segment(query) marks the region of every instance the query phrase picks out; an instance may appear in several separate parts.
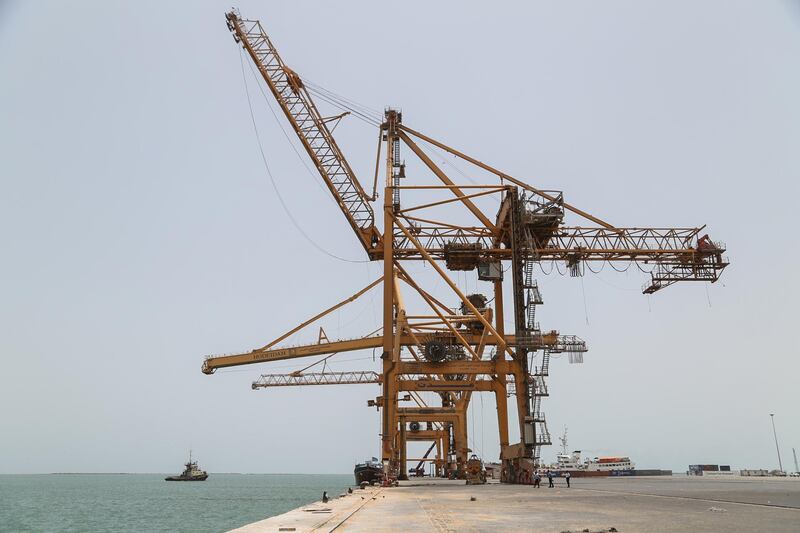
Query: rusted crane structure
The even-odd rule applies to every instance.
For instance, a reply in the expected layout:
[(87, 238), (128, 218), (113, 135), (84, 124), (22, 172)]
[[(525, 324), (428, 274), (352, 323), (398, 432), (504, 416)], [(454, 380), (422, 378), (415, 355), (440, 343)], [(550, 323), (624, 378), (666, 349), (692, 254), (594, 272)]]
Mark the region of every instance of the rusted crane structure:
[[(534, 274), (541, 264), (563, 264), (573, 276), (583, 275), (584, 265), (601, 262), (638, 263), (650, 272), (644, 293), (652, 293), (677, 282), (698, 281), (715, 282), (727, 265), (724, 246), (703, 234), (703, 228), (651, 228), (615, 226), (566, 202), (561, 191), (542, 190), (405, 125), (399, 110), (387, 109), (379, 126), (375, 184), (383, 167), (383, 194), (367, 193), (337, 144), (329, 125), (342, 119), (342, 115), (326, 116), (319, 111), (304, 80), (284, 63), (260, 23), (230, 11), (225, 18), (236, 42), (246, 51), (369, 258), (382, 265), (383, 275), (361, 290), (263, 346), (246, 353), (207, 357), (201, 370), (208, 375), (221, 368), (369, 349), (381, 350), (382, 372), (264, 374), (252, 388), (297, 385), (379, 383), (382, 393), (368, 403), (381, 411), (382, 458), (388, 471), (402, 479), (407, 471), (407, 442), (432, 441), (426, 455), (413, 461), (434, 461), (438, 473), (462, 472), (469, 455), (466, 412), (474, 391), (495, 394), (504, 482), (525, 482), (539, 461), (541, 446), (551, 443), (540, 401), (548, 394), (546, 383), (550, 353), (568, 353), (577, 361), (587, 349), (583, 339), (540, 328), (536, 310), (543, 302)], [(283, 347), (280, 342), (373, 289), (383, 291), (382, 328), (355, 340), (321, 340), (304, 346)], [(487, 183), (457, 183), (430, 155), (431, 149), (447, 152), (484, 177)], [(425, 262), (452, 295), (446, 302), (436, 297), (407, 268), (411, 262)], [(465, 293), (453, 279), (453, 272), (472, 272), (490, 288), (489, 295)], [(510, 442), (508, 399), (516, 415), (517, 442)], [(404, 294), (411, 294), (422, 307), (407, 308)], [(491, 211), (479, 204), (487, 197), (497, 198)], [(513, 331), (506, 331), (506, 315), (512, 317)], [(415, 166), (408, 166), (402, 156), (414, 157)]]

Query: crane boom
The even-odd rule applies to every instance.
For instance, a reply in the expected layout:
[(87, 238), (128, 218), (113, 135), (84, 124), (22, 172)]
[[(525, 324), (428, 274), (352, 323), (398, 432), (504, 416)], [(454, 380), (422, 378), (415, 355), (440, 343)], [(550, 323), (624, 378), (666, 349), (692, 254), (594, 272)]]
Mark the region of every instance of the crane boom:
[[(294, 386), (361, 384), (381, 384), (384, 376), (373, 371), (343, 371), (341, 372), (313, 372), (309, 373), (297, 372), (282, 374), (263, 374), (250, 386), (254, 390), (266, 388)], [(480, 390), (487, 391), (491, 390), (492, 379), (478, 379), (471, 382), (465, 381), (440, 381), (428, 379), (415, 380), (409, 379), (401, 382), (400, 390), (423, 391), (450, 390), (460, 387), (464, 390)], [(530, 375), (529, 380), (536, 383), (537, 389), (543, 391), (542, 396), (548, 395), (546, 386), (540, 376)], [(509, 395), (516, 393), (514, 375), (510, 373), (507, 377), (506, 390)]]
[(381, 375), (373, 371), (349, 371), (343, 372), (301, 373), (277, 374), (262, 374), (260, 378), (252, 384), (252, 389), (255, 390), (260, 388), (290, 386), (311, 385), (354, 384), (376, 383), (381, 383)]
[(368, 253), (374, 252), (380, 241), (380, 234), (374, 224), (374, 213), (369, 199), (337, 144), (327, 125), (326, 119), (320, 114), (302, 80), (295, 72), (286, 66), (258, 20), (244, 20), (233, 10), (226, 14), (228, 27), (237, 43), (241, 44), (251, 57), (298, 137), (349, 223)]
[[(383, 336), (369, 336), (358, 339), (339, 340), (328, 342), (294, 346), (256, 349), (246, 353), (212, 356), (207, 357), (203, 362), (202, 371), (206, 374), (213, 374), (217, 369), (308, 357), (312, 356), (327, 355), (360, 350), (379, 348), (383, 340)], [(554, 331), (542, 333), (526, 340), (532, 349), (548, 349), (551, 353), (574, 352), (586, 351), (586, 343), (575, 335), (560, 335)], [(416, 346), (416, 339), (410, 335), (400, 335), (398, 341), (403, 346)], [(463, 334), (464, 339), (474, 344), (479, 342), (480, 336), (472, 334)], [(517, 345), (517, 339), (511, 335), (505, 335), (505, 343), (513, 346)], [(498, 339), (494, 337), (487, 337), (484, 343), (488, 345), (498, 345)]]

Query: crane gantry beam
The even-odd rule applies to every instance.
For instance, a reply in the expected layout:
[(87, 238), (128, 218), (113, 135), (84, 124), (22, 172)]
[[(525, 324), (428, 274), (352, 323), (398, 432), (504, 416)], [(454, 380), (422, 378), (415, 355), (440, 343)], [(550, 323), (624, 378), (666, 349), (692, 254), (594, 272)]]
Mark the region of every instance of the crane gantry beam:
[[(286, 374), (265, 374), (252, 385), (254, 389), (279, 386), (378, 383), (382, 394), (369, 403), (381, 409), (382, 458), (389, 476), (405, 476), (407, 441), (433, 439), (424, 461), (435, 447), (437, 473), (462, 471), (469, 449), (466, 414), (473, 392), (493, 392), (497, 406), (498, 430), (504, 482), (524, 481), (540, 459), (541, 447), (551, 443), (540, 401), (550, 394), (546, 384), (550, 353), (570, 353), (570, 362), (580, 362), (587, 345), (579, 338), (541, 329), (535, 313), (543, 302), (533, 268), (547, 263), (563, 264), (572, 276), (581, 276), (596, 263), (636, 264), (651, 275), (642, 292), (649, 294), (680, 281), (716, 281), (727, 266), (726, 247), (704, 234), (705, 226), (674, 228), (617, 226), (565, 201), (563, 192), (538, 188), (403, 124), (401, 112), (387, 108), (380, 128), (375, 180), (384, 153), (385, 177), (382, 205), (365, 192), (327, 125), (339, 122), (347, 113), (326, 117), (318, 109), (302, 78), (285, 64), (259, 21), (244, 19), (235, 10), (225, 14), (228, 27), (255, 65), (371, 261), (382, 264), (383, 276), (354, 295), (293, 328), (266, 345), (246, 353), (207, 357), (201, 370), (208, 375), (221, 368), (316, 356), (326, 356), (357, 350), (380, 349), (381, 371), (308, 372), (304, 370)], [(380, 285), (383, 293), (382, 327), (357, 339), (328, 341), (296, 346), (280, 345), (297, 332)], [(497, 183), (461, 185), (443, 170), (426, 151), (428, 145), (451, 154)], [(432, 268), (439, 283), (444, 282), (449, 308), (404, 267), (407, 261), (423, 261)], [(492, 297), (464, 292), (452, 278), (450, 271), (477, 272), (478, 280), (489, 283)], [(427, 307), (409, 312), (404, 302), (401, 286), (409, 287)], [(511, 444), (508, 419), (508, 398), (514, 398), (519, 441)], [(513, 333), (506, 334), (504, 290), (510, 280)], [(407, 147), (419, 165), (409, 172), (400, 152)], [(498, 199), (499, 209), (481, 204), (489, 196)], [(399, 407), (402, 399), (412, 399), (418, 407)], [(442, 405), (430, 406), (425, 398), (437, 401)], [(423, 421), (434, 429), (419, 429)]]

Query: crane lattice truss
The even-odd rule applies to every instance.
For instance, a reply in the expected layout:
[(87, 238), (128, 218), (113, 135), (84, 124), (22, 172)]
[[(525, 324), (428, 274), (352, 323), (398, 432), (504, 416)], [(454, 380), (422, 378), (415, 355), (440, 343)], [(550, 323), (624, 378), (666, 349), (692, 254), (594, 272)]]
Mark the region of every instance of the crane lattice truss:
[[(381, 349), (382, 372), (264, 374), (252, 388), (299, 385), (378, 383), (382, 394), (367, 403), (380, 409), (382, 420), (382, 458), (390, 475), (405, 477), (407, 463), (406, 449), (408, 441), (433, 441), (424, 459), (435, 462), (437, 474), (461, 473), (469, 454), (466, 413), (473, 391), (495, 394), (504, 482), (526, 480), (539, 461), (541, 446), (551, 444), (541, 403), (548, 394), (546, 382), (552, 353), (568, 353), (572, 361), (581, 361), (587, 345), (578, 337), (540, 328), (535, 311), (543, 302), (533, 270), (543, 263), (563, 264), (573, 276), (583, 275), (584, 267), (594, 262), (635, 263), (651, 271), (643, 292), (651, 293), (680, 281), (716, 281), (727, 264), (724, 245), (703, 234), (703, 228), (617, 227), (566, 202), (561, 191), (541, 190), (403, 124), (401, 112), (389, 108), (380, 127), (378, 162), (384, 153), (385, 182), (381, 204), (364, 191), (327, 125), (342, 118), (322, 116), (300, 76), (287, 67), (258, 21), (242, 19), (234, 10), (225, 16), (235, 40), (249, 55), (370, 259), (383, 265), (383, 276), (347, 299), (318, 314), (264, 346), (246, 353), (208, 357), (203, 364), (203, 373), (210, 374), (219, 368), (371, 349)], [(279, 345), (291, 335), (379, 286), (383, 295), (382, 329), (351, 340), (327, 340), (303, 346)], [(487, 184), (457, 184), (423, 149), (421, 144), (447, 152), (495, 181)], [(451, 292), (447, 304), (434, 297), (406, 268), (409, 262), (426, 262)], [(478, 279), (492, 283), (492, 301), (482, 294), (465, 294), (452, 279), (451, 271), (477, 271)], [(515, 407), (519, 442), (509, 440), (508, 398)], [(425, 307), (409, 311), (404, 302), (403, 291), (414, 293)], [(401, 150), (414, 155), (421, 170), (407, 174)], [(495, 197), (500, 208), (489, 212), (477, 199)], [(503, 288), (509, 282), (512, 301), (505, 305)], [(510, 310), (514, 329), (506, 332), (505, 317)], [(413, 401), (414, 407), (401, 406), (402, 401)], [(435, 460), (427, 457), (436, 448)]]

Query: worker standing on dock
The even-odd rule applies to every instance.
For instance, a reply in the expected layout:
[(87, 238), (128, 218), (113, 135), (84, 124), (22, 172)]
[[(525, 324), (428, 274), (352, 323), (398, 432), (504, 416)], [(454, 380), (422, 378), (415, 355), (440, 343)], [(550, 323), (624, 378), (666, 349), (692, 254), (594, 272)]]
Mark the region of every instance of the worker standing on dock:
[(534, 487), (536, 488), (540, 488), (540, 486), (541, 476), (538, 470), (534, 472)]
[(570, 488), (570, 480), (571, 476), (570, 472), (566, 472), (565, 476), (567, 487)]
[(547, 474), (549, 484), (549, 488), (554, 488), (553, 477), (553, 473), (549, 470), (548, 469)]

